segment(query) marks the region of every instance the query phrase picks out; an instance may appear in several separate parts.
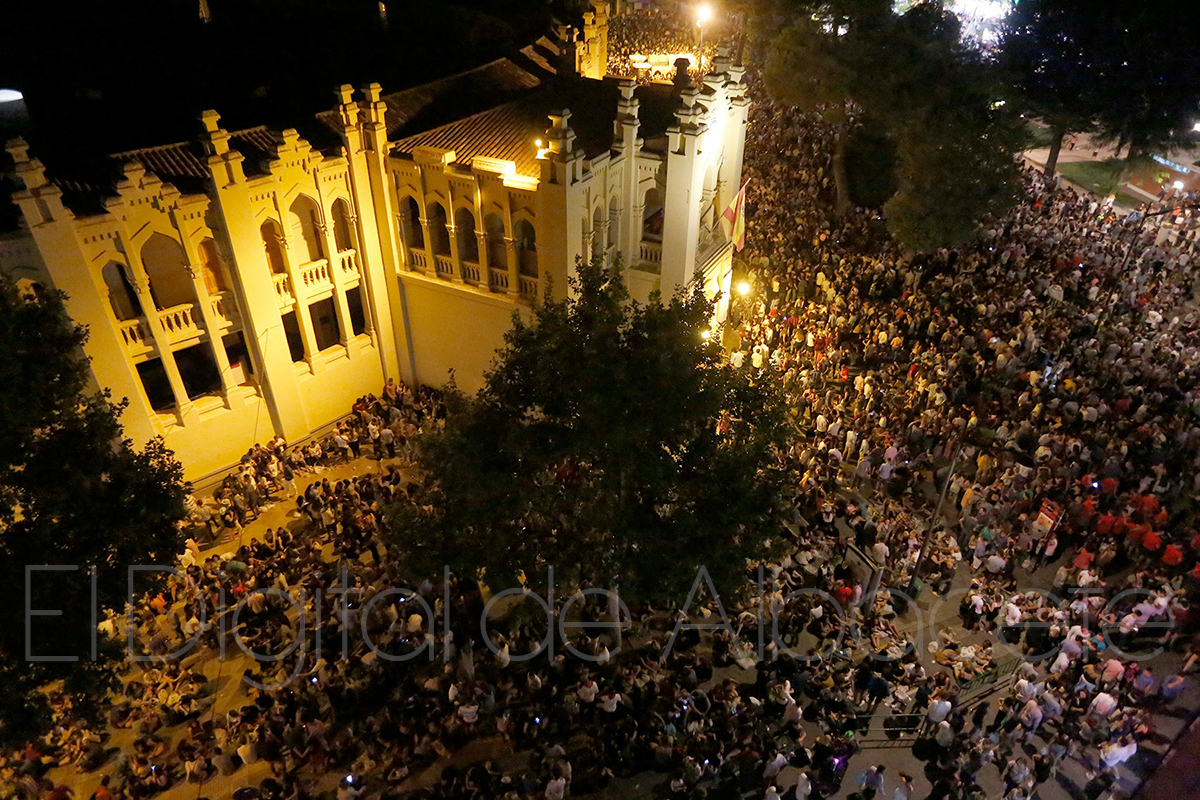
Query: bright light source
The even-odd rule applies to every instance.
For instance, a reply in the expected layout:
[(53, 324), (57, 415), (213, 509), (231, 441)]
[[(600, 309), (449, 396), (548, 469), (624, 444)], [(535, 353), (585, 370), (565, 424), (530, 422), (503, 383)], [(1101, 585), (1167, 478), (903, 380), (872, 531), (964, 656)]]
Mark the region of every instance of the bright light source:
[(1200, 132), (1200, 122), (1196, 122), (1194, 125), (1194, 131), (1199, 132)]
[(9, 89), (0, 89), (0, 104), (4, 103), (15, 102), (23, 100), (23, 95), (20, 91)]
[(1185, 184), (1181, 181), (1177, 180), (1173, 182), (1173, 187), (1177, 190), (1183, 190)]
[(542, 141), (540, 138), (535, 140), (535, 143), (538, 148), (542, 147)]
[(737, 288), (739, 293), (743, 296), (748, 294), (751, 288), (748, 282), (743, 281), (738, 284)]
[(697, 11), (697, 19), (699, 24), (708, 21), (712, 15), (712, 9), (706, 5), (698, 8)]
[(704, 330), (701, 334), (701, 339), (708, 340), (711, 336), (711, 330)]

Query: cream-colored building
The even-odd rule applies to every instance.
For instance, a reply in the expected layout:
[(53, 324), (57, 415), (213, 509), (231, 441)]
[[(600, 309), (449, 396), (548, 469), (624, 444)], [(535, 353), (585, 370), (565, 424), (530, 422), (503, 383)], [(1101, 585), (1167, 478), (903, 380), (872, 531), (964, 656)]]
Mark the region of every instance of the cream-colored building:
[(723, 56), (700, 85), (634, 83), (599, 77), (605, 56), (606, 8), (600, 3), (580, 31), (566, 29), (511, 58), (389, 96), (372, 83), (357, 98), (349, 85), (337, 89), (336, 106), (299, 129), (225, 131), (216, 111), (205, 111), (197, 140), (111, 155), (118, 177), (112, 189), (78, 185), (30, 155), (37, 147), (17, 139), (6, 146), (23, 187), (15, 196), (24, 218), (23, 230), (0, 237), (0, 266), (13, 275), (63, 289), (71, 318), (90, 327), (87, 349), (96, 383), (130, 400), (123, 420), (127, 434), (140, 443), (160, 434), (181, 459), (188, 478), (197, 481), (234, 463), (253, 444), (277, 433), (296, 443), (345, 415), (356, 397), (380, 390), (387, 378), (440, 385), (453, 373), (459, 387), (475, 392), (513, 317), (544, 296), (565, 297), (576, 260), (596, 254), (621, 257), (633, 297), (644, 299), (658, 289), (667, 295), (700, 273), (709, 289), (728, 288), (731, 252), (718, 218), (739, 188), (747, 106), (741, 68)]

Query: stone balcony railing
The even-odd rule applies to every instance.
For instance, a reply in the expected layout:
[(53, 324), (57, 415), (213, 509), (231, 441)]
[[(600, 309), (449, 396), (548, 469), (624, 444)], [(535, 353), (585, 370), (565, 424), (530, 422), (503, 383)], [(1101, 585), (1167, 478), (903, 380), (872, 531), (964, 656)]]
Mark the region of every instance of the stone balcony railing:
[(537, 297), (538, 291), (538, 278), (524, 275), (519, 275), (519, 291), (521, 295), (531, 298)]
[(323, 292), (332, 288), (332, 278), (328, 261), (322, 259), (303, 265), (300, 270), (300, 277), (305, 293), (309, 296)]
[(285, 312), (294, 304), (294, 300), (290, 278), (286, 273), (280, 273), (273, 276), (274, 285), (280, 310)]
[(423, 250), (414, 248), (408, 248), (409, 258), (409, 265), (412, 270), (417, 271), (423, 271), (427, 268), (426, 255)]
[(337, 258), (341, 271), (344, 276), (357, 276), (360, 269), (357, 252), (352, 250), (338, 252)]
[(203, 330), (197, 318), (197, 303), (186, 303), (158, 311), (158, 320), (169, 343), (173, 345), (194, 337), (199, 337)]
[(454, 270), (452, 260), (448, 255), (436, 255), (435, 258), (436, 271), (438, 276), (444, 278), (449, 279), (453, 276)]
[(509, 287), (509, 277), (507, 269), (489, 268), (489, 287), (492, 291), (503, 292), (508, 291)]
[(140, 317), (119, 322), (119, 328), (124, 344), (134, 358), (146, 355), (153, 351), (154, 345), (146, 318)]
[(210, 319), (214, 326), (222, 330), (241, 327), (240, 313), (232, 293), (227, 291), (210, 294), (210, 304), (211, 310)]
[(464, 261), (462, 265), (463, 277), (464, 282), (477, 286), (480, 282), (480, 264), (468, 261)]

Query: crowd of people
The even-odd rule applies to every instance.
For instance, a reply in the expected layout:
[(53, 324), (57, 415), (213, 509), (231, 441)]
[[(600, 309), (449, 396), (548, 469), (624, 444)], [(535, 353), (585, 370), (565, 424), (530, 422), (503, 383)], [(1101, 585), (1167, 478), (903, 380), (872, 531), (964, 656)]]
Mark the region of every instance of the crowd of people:
[(723, 25), (719, 20), (707, 20), (708, 30), (702, 34), (698, 26), (680, 10), (668, 10), (651, 7), (643, 10), (633, 9), (611, 18), (608, 24), (608, 75), (632, 78), (640, 82), (671, 81), (676, 71), (674, 64), (665, 62), (664, 56), (693, 55), (696, 59), (689, 72), (693, 79), (699, 79), (717, 54), (717, 46), (720, 42)]
[[(1200, 580), (1200, 537), (1191, 538), (1200, 438), (1196, 316), (1190, 309), (1195, 229), (1162, 243), (1092, 198), (1026, 174), (1025, 199), (1008, 217), (991, 221), (977, 246), (910, 257), (895, 250), (875, 212), (831, 215), (831, 131), (818, 117), (772, 103), (750, 69), (752, 105), (747, 145), (749, 294), (735, 300), (732, 321), (740, 341), (728, 365), (780, 383), (795, 411), (796, 514), (787, 558), (764, 567), (766, 599), (781, 636), (755, 652), (756, 600), (733, 609), (737, 629), (682, 633), (667, 653), (675, 616), (639, 607), (625, 636), (579, 634), (569, 641), (586, 659), (563, 652), (522, 661), (547, 636), (545, 621), (515, 613), (498, 620), (488, 649), (478, 635), (488, 588), (473, 574), (407, 582), (383, 535), (388, 507), (422, 501), (422, 480), (405, 463), (421, 433), (444, 425), (446, 404), (437, 391), (393, 384), (366, 398), (324, 440), (291, 448), (281, 438), (253, 448), (208, 501), (194, 503), (192, 535), (168, 588), (104, 624), (117, 637), (131, 624), (142, 659), (107, 708), (108, 727), (135, 731), (133, 747), (110, 760), (104, 733), (75, 722), (65, 697), (59, 704), (63, 725), (0, 764), (9, 795), (66, 797), (44, 774), (58, 766), (110, 772), (95, 797), (140, 799), (185, 781), (198, 786), (264, 761), (271, 776), (250, 782), (257, 797), (299, 799), (327, 792), (349, 800), (371, 791), (434, 798), (557, 799), (586, 794), (621, 778), (659, 772), (668, 797), (830, 798), (851, 790), (861, 797), (979, 799), (1030, 800), (1072, 758), (1090, 770), (1084, 796), (1100, 798), (1154, 728), (1154, 711), (1178, 700), (1186, 679), (1130, 656), (1152, 645), (1195, 647), (1189, 602)], [(671, 52), (692, 30), (686, 19), (636, 13), (609, 23), (615, 60), (637, 51)], [(278, 660), (237, 659), (245, 702), (218, 716), (202, 665), (239, 645)], [(928, 641), (903, 620), (917, 585), (956, 604), (962, 628), (943, 627)], [(858, 740), (879, 732), (907, 740), (922, 766), (911, 775), (869, 761)], [(295, 502), (290, 524), (247, 537), (244, 530), (273, 502)], [(381, 466), (335, 481), (318, 473), (363, 455)], [(607, 609), (586, 598), (576, 605), (584, 621), (605, 620)], [(453, 757), (474, 741), (485, 756), (465, 763)]]

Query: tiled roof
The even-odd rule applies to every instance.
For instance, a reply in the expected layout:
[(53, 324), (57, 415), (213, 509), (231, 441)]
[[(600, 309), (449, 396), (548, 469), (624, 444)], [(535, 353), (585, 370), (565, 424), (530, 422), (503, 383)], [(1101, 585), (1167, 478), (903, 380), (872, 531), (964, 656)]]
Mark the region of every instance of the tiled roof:
[[(540, 85), (543, 79), (507, 58), (502, 58), (471, 70), (408, 89), (382, 96), (381, 100), (386, 103), (385, 121), (389, 138), (407, 135), (446, 124), (514, 99)], [(334, 131), (340, 131), (340, 121), (336, 109), (318, 114), (317, 118)]]
[[(429, 130), (399, 139), (393, 143), (393, 152), (411, 154), (417, 147), (426, 146), (455, 151), (456, 162), (466, 165), (476, 155), (515, 162), (519, 174), (536, 177), (539, 171), (536, 158), (536, 139), (544, 139), (550, 125), (549, 114), (565, 108), (572, 112), (568, 125), (576, 134), (576, 145), (591, 159), (611, 149), (619, 88), (615, 80), (606, 79), (602, 81), (564, 78), (549, 82), (519, 99)], [(640, 116), (642, 120), (640, 135), (647, 138), (662, 135), (674, 117), (672, 112), (677, 100), (670, 87), (642, 86), (636, 92), (641, 103)]]
[[(198, 142), (183, 142), (173, 144), (144, 148), (113, 154), (109, 157), (120, 163), (138, 161), (151, 172), (168, 183), (178, 178), (203, 180), (208, 177), (207, 161)], [(232, 132), (230, 145), (245, 156), (250, 173), (258, 162), (271, 157), (278, 139), (264, 125), (253, 128)]]

